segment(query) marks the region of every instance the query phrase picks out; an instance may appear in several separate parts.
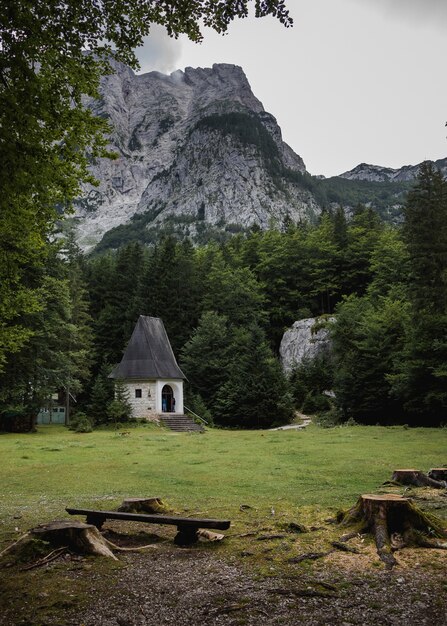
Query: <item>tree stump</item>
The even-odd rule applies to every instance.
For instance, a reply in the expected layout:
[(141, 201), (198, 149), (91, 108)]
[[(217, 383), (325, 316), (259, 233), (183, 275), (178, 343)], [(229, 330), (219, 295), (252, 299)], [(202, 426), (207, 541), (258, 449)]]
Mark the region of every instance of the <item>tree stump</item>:
[(443, 486), (447, 487), (447, 467), (442, 467), (444, 468), (432, 468), (428, 473), (428, 477), (436, 481), (444, 482), (446, 484)]
[(413, 469), (395, 469), (391, 480), (403, 485), (413, 485), (419, 487), (445, 488), (447, 487), (447, 483), (444, 481), (430, 477), (421, 471)]
[(119, 512), (138, 513), (147, 513), (151, 514), (164, 513), (168, 513), (170, 509), (163, 501), (161, 498), (155, 497), (150, 497), (146, 498), (128, 498), (124, 500), (118, 509)]
[(110, 548), (110, 543), (105, 539), (94, 525), (84, 523), (70, 520), (71, 521), (56, 521), (40, 525), (29, 532), (35, 537), (48, 542), (52, 545), (57, 546), (65, 545), (74, 551), (83, 554), (89, 554), (99, 556), (106, 556), (118, 560)]
[(148, 545), (128, 548), (118, 546), (103, 537), (97, 527), (91, 524), (68, 520), (64, 521), (55, 521), (40, 525), (30, 530), (17, 541), (12, 544), (0, 553), (0, 558), (9, 553), (13, 553), (25, 550), (27, 545), (34, 540), (39, 540), (48, 544), (53, 548), (59, 548), (63, 547), (79, 554), (86, 555), (104, 556), (118, 561), (112, 550), (122, 552), (133, 552), (157, 547), (152, 544)]
[(426, 547), (447, 549), (447, 542), (440, 542), (433, 538), (447, 537), (447, 530), (443, 521), (435, 516), (424, 512), (413, 504), (410, 500), (399, 495), (391, 494), (376, 495), (372, 494), (364, 494), (359, 499), (356, 505), (347, 512), (340, 512), (337, 516), (337, 522), (344, 526), (352, 525), (357, 526), (357, 532), (370, 532), (374, 535), (378, 556), (390, 570), (397, 562), (393, 555), (393, 551), (408, 545), (416, 545)]

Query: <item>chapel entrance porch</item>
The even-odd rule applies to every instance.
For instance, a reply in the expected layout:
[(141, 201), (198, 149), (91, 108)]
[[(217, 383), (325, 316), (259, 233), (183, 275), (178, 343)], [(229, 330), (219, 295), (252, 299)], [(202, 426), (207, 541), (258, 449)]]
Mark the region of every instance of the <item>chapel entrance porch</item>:
[(176, 403), (173, 390), (170, 385), (164, 385), (162, 389), (162, 413), (175, 413), (175, 407)]

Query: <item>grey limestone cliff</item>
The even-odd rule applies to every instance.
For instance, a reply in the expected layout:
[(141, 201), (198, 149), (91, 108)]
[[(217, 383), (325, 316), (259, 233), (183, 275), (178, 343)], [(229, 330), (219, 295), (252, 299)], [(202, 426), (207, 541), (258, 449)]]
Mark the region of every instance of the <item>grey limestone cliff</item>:
[(284, 334), (280, 346), (280, 357), (283, 368), (286, 373), (290, 373), (295, 367), (300, 365), (306, 360), (311, 360), (318, 356), (330, 351), (331, 343), (327, 326), (327, 322), (333, 321), (336, 318), (307, 318), (295, 322)]
[(235, 65), (217, 64), (210, 68), (189, 68), (166, 75), (156, 72), (136, 76), (127, 66), (115, 64), (115, 73), (102, 79), (101, 100), (88, 103), (97, 114), (109, 120), (112, 130), (109, 143), (118, 155), (116, 160), (100, 159), (92, 164), (92, 172), (100, 183), (98, 187), (87, 186), (77, 204), (77, 222), (80, 245), (87, 249), (97, 243), (105, 232), (130, 220), (136, 214), (146, 214), (145, 226), (160, 223), (169, 218), (181, 216), (211, 224), (232, 223), (245, 227), (256, 223), (263, 228), (289, 217), (295, 220), (315, 217), (319, 212), (319, 208), (310, 192), (302, 186), (300, 177), (305, 171), (303, 160), (282, 140), (281, 131), (274, 117), (265, 111), (261, 103), (253, 94), (243, 70)]

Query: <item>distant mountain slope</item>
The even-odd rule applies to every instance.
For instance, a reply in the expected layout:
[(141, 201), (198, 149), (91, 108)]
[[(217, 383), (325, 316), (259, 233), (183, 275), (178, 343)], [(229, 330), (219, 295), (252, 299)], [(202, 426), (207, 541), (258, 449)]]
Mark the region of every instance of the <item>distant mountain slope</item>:
[(77, 204), (77, 220), (80, 244), (85, 248), (93, 247), (109, 229), (137, 220), (139, 227), (145, 228), (176, 220), (213, 226), (227, 224), (243, 228), (256, 223), (265, 228), (290, 216), (293, 220), (315, 218), (320, 209), (309, 190), (300, 183), (306, 170), (302, 159), (282, 140), (281, 131), (274, 117), (267, 112), (253, 94), (241, 67), (221, 64), (208, 69), (188, 69), (166, 76), (157, 72), (137, 76), (127, 67), (117, 64), (116, 73), (102, 79), (101, 100), (90, 104), (97, 114), (108, 119), (113, 128), (109, 142), (119, 155), (117, 161), (101, 159), (92, 164), (92, 172), (100, 182), (99, 188), (86, 186), (84, 196)]
[[(415, 165), (407, 165), (397, 169), (390, 168), (362, 163), (351, 170), (340, 175), (340, 177), (350, 180), (366, 181), (371, 182), (412, 182), (416, 179), (421, 164)], [(443, 173), (444, 177), (447, 177), (447, 157), (433, 162), (436, 167)]]

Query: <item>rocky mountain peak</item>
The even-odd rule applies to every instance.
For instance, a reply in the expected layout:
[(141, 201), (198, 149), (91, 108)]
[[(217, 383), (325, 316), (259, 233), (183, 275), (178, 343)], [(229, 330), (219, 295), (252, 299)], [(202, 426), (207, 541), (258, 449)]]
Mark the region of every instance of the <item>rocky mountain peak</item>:
[(190, 68), (165, 75), (158, 72), (137, 75), (128, 67), (115, 62), (115, 73), (101, 79), (101, 100), (88, 103), (96, 114), (108, 119), (112, 128), (109, 144), (119, 154), (116, 160), (100, 159), (92, 165), (92, 172), (99, 181), (99, 187), (86, 186), (77, 204), (77, 218), (80, 243), (86, 250), (97, 243), (107, 230), (128, 223), (136, 216), (143, 216), (141, 224), (147, 229), (174, 217), (189, 223), (192, 230), (196, 221), (213, 225), (223, 223), (244, 227), (256, 223), (265, 228), (273, 221), (282, 221), (288, 216), (296, 220), (314, 215), (320, 210), (311, 194), (300, 185), (299, 175), (305, 172), (304, 162), (282, 139), (281, 131), (274, 117), (264, 110), (262, 103), (256, 98), (241, 67), (228, 64), (216, 64), (211, 68)]

